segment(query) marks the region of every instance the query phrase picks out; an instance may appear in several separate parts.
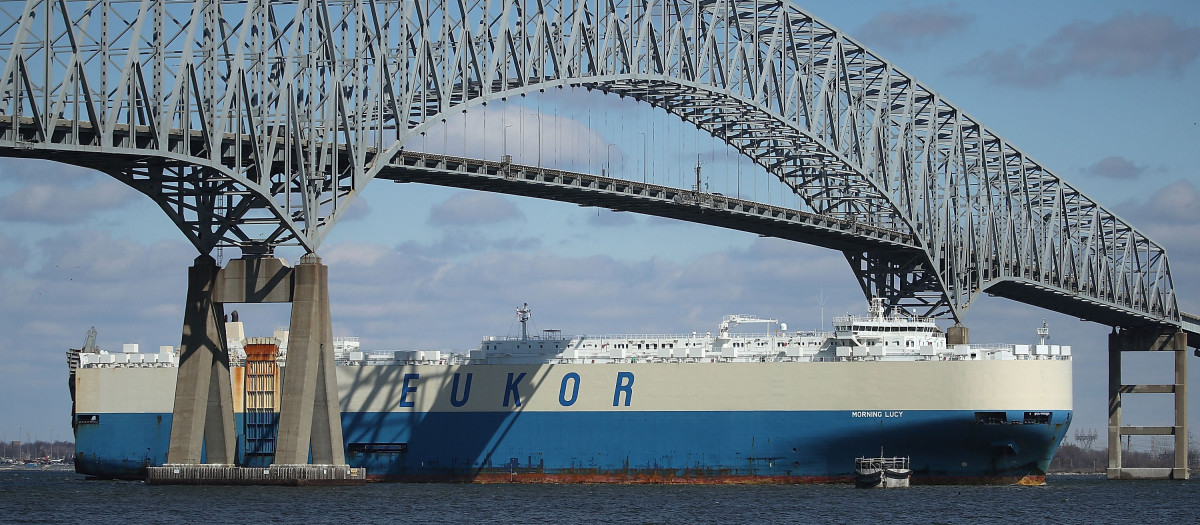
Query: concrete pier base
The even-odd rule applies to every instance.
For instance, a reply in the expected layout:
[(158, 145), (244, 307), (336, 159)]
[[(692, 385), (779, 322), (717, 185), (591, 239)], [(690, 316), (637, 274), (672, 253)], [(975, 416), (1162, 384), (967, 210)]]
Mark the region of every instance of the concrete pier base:
[[(1106, 477), (1111, 480), (1160, 479), (1186, 480), (1190, 478), (1188, 466), (1187, 393), (1187, 335), (1184, 331), (1159, 328), (1135, 328), (1109, 334), (1109, 413), (1108, 438), (1109, 460)], [(1174, 351), (1174, 383), (1167, 385), (1125, 385), (1121, 381), (1122, 353), (1129, 351)], [(1124, 468), (1122, 460), (1121, 437), (1129, 435), (1170, 435), (1174, 437), (1174, 465), (1170, 468)], [(1174, 426), (1122, 426), (1122, 397), (1127, 394), (1156, 394), (1172, 394), (1174, 398)]]
[(156, 485), (269, 485), (292, 486), (334, 486), (363, 485), (366, 481), (366, 469), (349, 467), (345, 465), (323, 465), (319, 464), (289, 465), (273, 465), (265, 468), (259, 467), (255, 468), (218, 465), (173, 465), (169, 464), (161, 467), (148, 467), (147, 484)]
[(189, 271), (187, 299), (180, 350), (180, 360), (173, 411), (168, 462), (176, 464), (200, 464), (202, 451), (206, 451), (208, 463), (233, 465), (235, 456), (235, 432), (228, 356), (223, 321), (223, 304), (213, 301), (213, 291), (218, 280), (219, 269), (214, 259), (205, 254), (196, 259)]

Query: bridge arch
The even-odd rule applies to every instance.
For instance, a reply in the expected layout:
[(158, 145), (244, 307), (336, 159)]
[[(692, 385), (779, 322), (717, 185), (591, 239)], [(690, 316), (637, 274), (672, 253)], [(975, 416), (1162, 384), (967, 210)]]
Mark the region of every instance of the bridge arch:
[(50, 157), (65, 151), (93, 154), (72, 159), (82, 165), (106, 164), (105, 170), (155, 198), (202, 251), (224, 243), (258, 250), (290, 242), (315, 250), (350, 201), (398, 152), (406, 135), (449, 111), (547, 86), (577, 85), (637, 98), (667, 109), (726, 141), (792, 187), (812, 211), (834, 218), (910, 232), (919, 240), (921, 252), (846, 251), (864, 292), (919, 313), (958, 317), (983, 291), (1073, 312), (1112, 325), (1179, 322), (1165, 250), (942, 97), (854, 40), (785, 0), (501, 0), (472, 3), (437, 0), (335, 0), (106, 3), (30, 0), (23, 11), (1, 12), (0, 147), (6, 155)]
[[(393, 147), (381, 156), (388, 158), (417, 136), (445, 121), (449, 115), (469, 112), (471, 108), (537, 91), (564, 87), (581, 88), (633, 99), (672, 114), (732, 148), (803, 199), (807, 212), (822, 214), (839, 220), (896, 232), (913, 240), (912, 250), (894, 254), (908, 266), (895, 265), (884, 268), (863, 265), (864, 253), (846, 252), (849, 263), (862, 265), (855, 274), (885, 270), (894, 273), (902, 267), (911, 273), (914, 266), (933, 267), (928, 257), (913, 257), (929, 249), (909, 218), (875, 178), (850, 162), (820, 138), (768, 108), (736, 93), (716, 89), (712, 86), (663, 75), (634, 78), (628, 75), (606, 75), (583, 80), (563, 79), (518, 86), (471, 99), (435, 115), (401, 134)], [(952, 313), (943, 299), (948, 292), (940, 287), (941, 278), (925, 279), (920, 290), (912, 287), (902, 292), (897, 286), (878, 286), (879, 274), (860, 275), (860, 283), (868, 295), (887, 297), (893, 306), (904, 307), (920, 306), (923, 314)], [(389, 166), (381, 163), (373, 167), (372, 177)], [(689, 112), (692, 107), (704, 107), (704, 112)], [(810, 175), (824, 170), (822, 177)], [(818, 163), (812, 159), (819, 157), (826, 159)]]

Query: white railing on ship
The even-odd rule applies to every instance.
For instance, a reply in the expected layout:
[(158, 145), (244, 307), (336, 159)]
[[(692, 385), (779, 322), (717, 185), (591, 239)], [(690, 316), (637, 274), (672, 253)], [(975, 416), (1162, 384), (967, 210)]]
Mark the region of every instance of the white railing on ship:
[(924, 323), (932, 323), (936, 320), (928, 317), (893, 315), (880, 317), (851, 315), (835, 316), (832, 322), (837, 323), (842, 323), (865, 322), (869, 321), (884, 322)]

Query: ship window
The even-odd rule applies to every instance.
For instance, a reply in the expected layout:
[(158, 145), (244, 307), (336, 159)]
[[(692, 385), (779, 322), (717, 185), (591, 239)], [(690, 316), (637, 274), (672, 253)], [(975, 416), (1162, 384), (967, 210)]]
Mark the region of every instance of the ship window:
[(976, 412), (975, 415), (976, 423), (981, 424), (1007, 424), (1007, 414), (1004, 412)]
[(1052, 412), (1024, 412), (1024, 424), (1050, 424)]

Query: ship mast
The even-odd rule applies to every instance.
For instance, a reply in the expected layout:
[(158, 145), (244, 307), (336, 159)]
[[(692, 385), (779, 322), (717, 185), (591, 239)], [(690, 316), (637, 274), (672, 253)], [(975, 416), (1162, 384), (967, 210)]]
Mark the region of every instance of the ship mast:
[(531, 316), (531, 310), (525, 302), (522, 307), (518, 307), (516, 310), (518, 316), (518, 320), (521, 324), (521, 340), (528, 340), (527, 329), (527, 323)]

